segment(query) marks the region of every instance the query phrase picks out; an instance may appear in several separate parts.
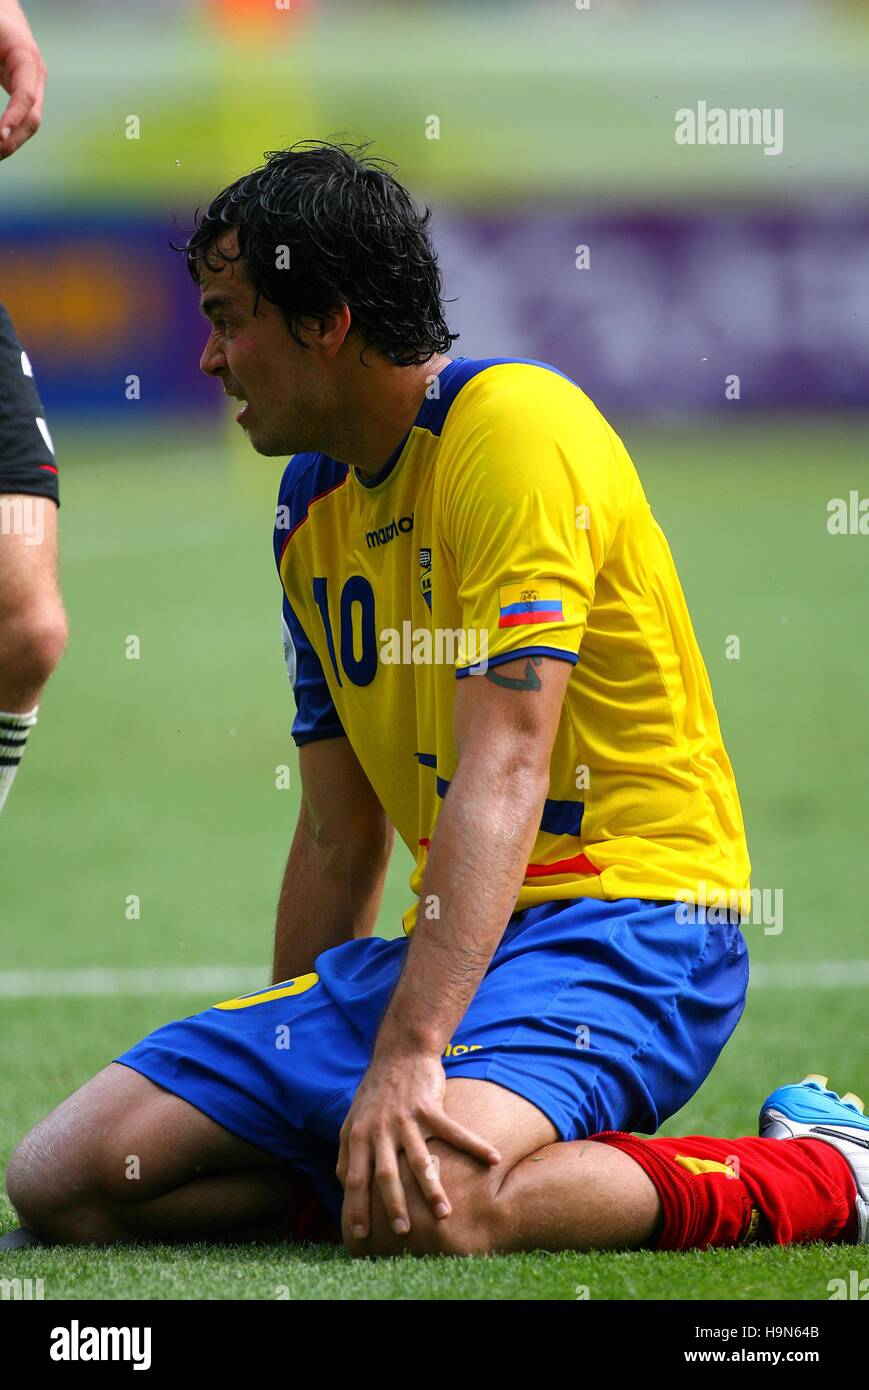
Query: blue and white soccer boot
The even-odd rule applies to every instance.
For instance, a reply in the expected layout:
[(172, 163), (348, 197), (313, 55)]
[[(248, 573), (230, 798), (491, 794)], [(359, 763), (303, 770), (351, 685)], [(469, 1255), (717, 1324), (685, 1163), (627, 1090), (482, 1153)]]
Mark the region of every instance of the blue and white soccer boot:
[(857, 1192), (856, 1199), (857, 1223), (856, 1243), (869, 1244), (869, 1119), (864, 1114), (864, 1102), (851, 1091), (841, 1096), (827, 1088), (828, 1078), (810, 1073), (801, 1083), (777, 1088), (762, 1104), (759, 1120), (759, 1133), (762, 1138), (778, 1139), (811, 1138), (829, 1142), (841, 1153), (850, 1166)]

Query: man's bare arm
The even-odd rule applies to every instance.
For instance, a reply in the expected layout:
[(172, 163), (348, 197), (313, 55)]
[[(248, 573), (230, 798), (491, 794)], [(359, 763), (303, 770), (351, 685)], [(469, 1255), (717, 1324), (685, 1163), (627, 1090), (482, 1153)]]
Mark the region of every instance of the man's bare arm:
[(439, 904), (436, 917), (420, 914), (396, 988), (380, 1027), (371, 1063), (342, 1129), (337, 1173), (345, 1189), (345, 1219), (353, 1234), (362, 1239), (368, 1232), (372, 1167), (386, 1211), (397, 1234), (409, 1230), (408, 1210), (397, 1157), (403, 1151), (422, 1192), (437, 1217), (449, 1214), (449, 1202), (425, 1141), (434, 1136), (489, 1163), (499, 1161), (492, 1144), (449, 1119), (443, 1107), (445, 1079), (441, 1058), (446, 1043), (466, 1011), (511, 916), (537, 833), (548, 786), (549, 762), (571, 665), (552, 658), (521, 658), (460, 682), (455, 701), (455, 724), (459, 761), (435, 829), (420, 892), (422, 902)]
[(378, 1034), (373, 1058), (422, 1050), (439, 1056), (462, 1019), (498, 945), (515, 903), (538, 831), (549, 782), (550, 755), (571, 666), (560, 660), (524, 657), (460, 682), (454, 708), (459, 763), (436, 827), (420, 891), (421, 902), (436, 902), (439, 914), (430, 920), (422, 914), (414, 931), (404, 968)]
[(318, 953), (352, 939), (372, 934), (380, 904), (394, 832), (346, 737), (315, 740), (299, 749), (303, 801), (280, 892), (276, 925), (273, 979), (279, 982), (312, 970)]

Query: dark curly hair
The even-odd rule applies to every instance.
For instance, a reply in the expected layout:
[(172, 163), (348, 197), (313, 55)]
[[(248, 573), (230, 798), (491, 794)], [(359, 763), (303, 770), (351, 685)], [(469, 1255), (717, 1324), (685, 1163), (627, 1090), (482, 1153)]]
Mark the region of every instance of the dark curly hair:
[[(226, 187), (197, 218), (197, 224), (184, 249), (192, 277), (198, 282), (202, 265), (215, 272), (230, 259), (243, 259), (256, 293), (279, 307), (296, 342), (301, 342), (297, 329), (301, 319), (323, 317), (340, 304), (348, 305), (356, 333), (398, 366), (423, 364), (435, 353), (448, 351), (458, 334), (450, 333), (444, 316), (441, 275), (429, 233), (431, 208), (421, 210), (379, 159), (366, 157), (368, 147), (304, 141), (288, 149), (267, 153), (265, 164)], [(226, 257), (217, 247), (218, 238), (233, 228), (237, 232), (239, 257)]]

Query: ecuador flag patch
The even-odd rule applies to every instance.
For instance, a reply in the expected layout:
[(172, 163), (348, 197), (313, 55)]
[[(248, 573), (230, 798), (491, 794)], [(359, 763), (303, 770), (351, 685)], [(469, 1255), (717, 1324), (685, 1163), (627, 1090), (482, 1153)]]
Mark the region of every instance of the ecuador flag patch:
[(499, 586), (499, 628), (513, 627), (518, 625), (563, 622), (564, 618), (561, 584), (559, 580), (540, 580)]

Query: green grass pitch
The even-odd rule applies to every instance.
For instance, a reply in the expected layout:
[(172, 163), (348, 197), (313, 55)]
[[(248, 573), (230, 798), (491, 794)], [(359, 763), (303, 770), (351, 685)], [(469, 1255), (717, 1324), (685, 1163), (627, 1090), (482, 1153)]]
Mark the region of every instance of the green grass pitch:
[[(280, 465), (243, 452), (219, 432), (181, 425), (83, 434), (59, 428), (63, 481), (63, 580), (71, 618), (71, 646), (45, 697), (39, 726), (3, 819), (2, 960), (0, 964), (0, 1163), (29, 1125), (124, 1047), (161, 1022), (214, 1001), (207, 991), (134, 993), (63, 994), (82, 970), (222, 968), (247, 988), (252, 968), (267, 971), (277, 884), (296, 817), (297, 779), (289, 730), (291, 702), (280, 650), (278, 588), (270, 552), (270, 516)], [(752, 1133), (759, 1103), (773, 1086), (821, 1070), (839, 1090), (869, 1088), (862, 996), (869, 974), (861, 868), (866, 859), (869, 668), (865, 638), (865, 538), (827, 534), (827, 500), (869, 490), (861, 422), (741, 423), (700, 429), (624, 431), (655, 511), (669, 536), (706, 660), (746, 813), (756, 886), (784, 891), (784, 930), (746, 929), (756, 973), (745, 1017), (706, 1084), (664, 1132)], [(46, 1298), (198, 1299), (828, 1299), (831, 1279), (869, 1276), (869, 1255), (845, 1246), (689, 1254), (531, 1254), (482, 1260), (399, 1260), (352, 1264), (340, 1250), (263, 1246), (40, 1249), (0, 1256), (0, 1278), (42, 1278)], [(379, 929), (392, 936), (407, 900), (408, 856), (400, 851), (392, 868)], [(276, 767), (292, 768), (290, 790), (276, 789)], [(14, 1223), (10, 1204), (0, 1197), (0, 1231)], [(724, 654), (731, 637), (739, 637), (739, 659)], [(126, 657), (131, 636), (139, 637), (139, 659)], [(131, 897), (140, 899), (140, 916), (126, 916)]]

